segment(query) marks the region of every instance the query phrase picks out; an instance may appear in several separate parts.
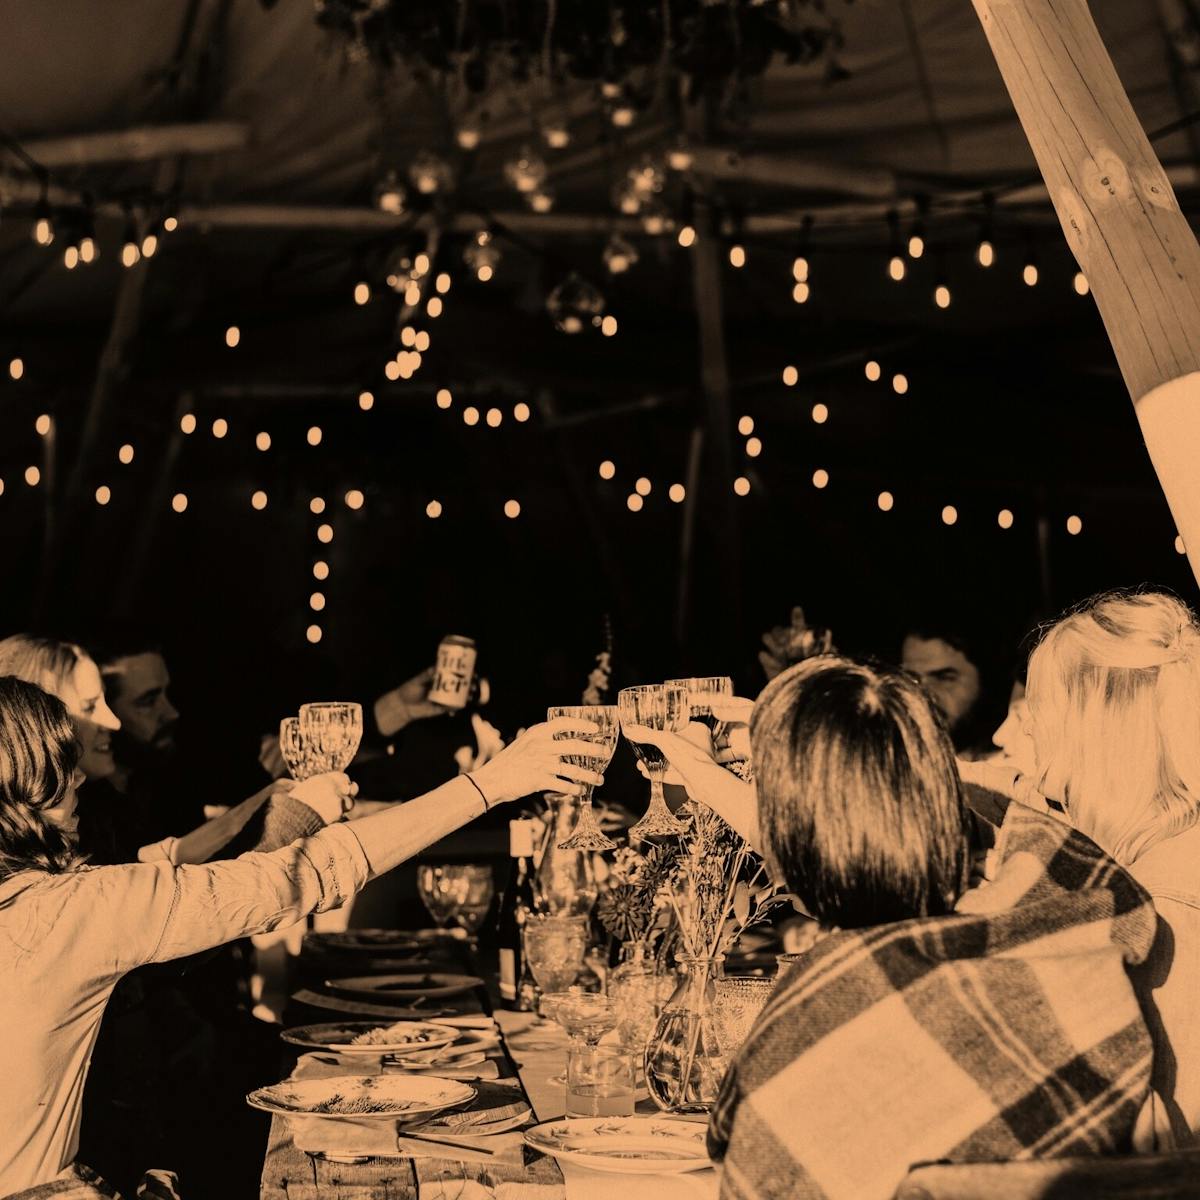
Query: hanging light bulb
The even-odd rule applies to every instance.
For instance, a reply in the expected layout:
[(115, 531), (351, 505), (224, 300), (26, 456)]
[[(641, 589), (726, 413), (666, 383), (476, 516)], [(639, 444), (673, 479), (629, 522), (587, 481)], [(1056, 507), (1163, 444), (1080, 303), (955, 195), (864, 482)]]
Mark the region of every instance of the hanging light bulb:
[(548, 213), (553, 209), (555, 198), (552, 190), (542, 187), (526, 196), (527, 203), (533, 212), (541, 214)]
[(43, 178), (41, 188), (41, 195), (34, 211), (33, 238), (38, 245), (45, 246), (51, 245), (54, 239), (54, 230), (51, 211), (47, 200), (47, 181)]
[(802, 222), (800, 235), (795, 256), (793, 262), (793, 277), (796, 284), (807, 284), (809, 279), (810, 265), (810, 245), (813, 220), (811, 216), (805, 216)]
[(643, 204), (643, 197), (637, 193), (627, 180), (623, 180), (614, 185), (611, 193), (611, 197), (614, 208), (625, 216), (632, 216), (637, 214), (641, 211)]
[(398, 217), (404, 213), (406, 204), (406, 193), (404, 188), (400, 183), (396, 171), (388, 171), (384, 177), (376, 185), (374, 191), (374, 205), (380, 211)]
[(942, 309), (947, 309), (951, 303), (951, 292), (944, 280), (940, 280), (935, 287), (934, 297), (936, 306)]
[(159, 243), (159, 239), (154, 226), (150, 226), (142, 240), (141, 249), (141, 254), (143, 259), (148, 259), (154, 256), (157, 251)]
[(981, 240), (977, 248), (976, 255), (976, 259), (980, 267), (985, 268), (989, 268), (994, 264), (995, 258), (995, 252), (993, 242), (985, 235)]
[(504, 173), (511, 186), (520, 193), (525, 194), (536, 191), (546, 179), (547, 169), (544, 160), (526, 145), (511, 159), (504, 164)]
[(976, 253), (976, 260), (981, 268), (989, 268), (995, 263), (995, 251), (993, 239), (993, 223), (994, 197), (989, 193), (983, 196), (985, 214), (981, 229), (980, 241)]
[(556, 118), (542, 122), (541, 131), (543, 139), (548, 147), (554, 150), (563, 150), (570, 144), (571, 138), (570, 132), (565, 120)]
[(456, 129), (455, 136), (456, 141), (460, 148), (468, 152), (476, 149), (481, 141), (481, 128), (479, 122), (473, 117), (468, 117), (463, 120)]
[(694, 161), (694, 156), (686, 137), (680, 136), (672, 145), (667, 154), (667, 163), (671, 170), (678, 172), (684, 172), (690, 170)]
[(736, 269), (744, 267), (746, 263), (746, 253), (744, 247), (740, 244), (733, 244), (729, 250), (729, 259), (730, 265)]
[(67, 270), (73, 270), (79, 265), (80, 259), (79, 238), (75, 235), (71, 235), (64, 249), (63, 259), (64, 265)]
[(602, 252), (602, 259), (610, 274), (617, 275), (625, 273), (638, 262), (639, 256), (635, 247), (617, 233), (613, 233)]
[(915, 260), (922, 257), (925, 249), (924, 228), (922, 220), (918, 218), (914, 223), (908, 241), (908, 251), (909, 257)]
[(436, 153), (427, 150), (419, 152), (411, 161), (408, 167), (408, 178), (418, 193), (427, 196), (447, 191), (452, 187), (454, 181), (453, 172), (450, 163)]
[(643, 204), (641, 211), (641, 221), (644, 232), (650, 236), (660, 236), (670, 231), (673, 225), (672, 219), (668, 210), (661, 200), (652, 199)]
[(95, 261), (98, 255), (98, 249), (95, 237), (94, 205), (89, 194), (85, 199), (85, 209), (83, 221), (82, 234), (79, 244), (79, 252), (80, 262), (88, 266)]
[(895, 253), (889, 260), (888, 271), (889, 277), (896, 282), (900, 282), (904, 280), (906, 276), (906, 263), (904, 257)]
[(896, 210), (892, 209), (887, 214), (889, 229), (890, 256), (888, 266), (889, 277), (896, 282), (902, 282), (906, 276), (907, 266), (904, 256), (901, 251), (901, 244), (899, 228), (899, 216)]
[(130, 268), (136, 265), (141, 259), (140, 241), (138, 234), (136, 220), (132, 212), (127, 210), (121, 255), (122, 266)]
[(644, 155), (635, 165), (629, 168), (626, 177), (628, 184), (639, 197), (645, 199), (662, 192), (665, 185), (665, 175), (659, 162), (650, 155)]
[(1029, 287), (1035, 287), (1039, 280), (1039, 273), (1035, 255), (1032, 250), (1028, 251), (1022, 273), (1023, 282)]
[(695, 243), (697, 235), (695, 228), (689, 224), (685, 224), (680, 228), (677, 239), (679, 245), (683, 248), (689, 248)]
[(501, 253), (490, 230), (481, 228), (464, 249), (463, 256), (464, 261), (475, 273), (480, 282), (487, 282), (492, 278), (501, 258)]
[(558, 330), (567, 334), (578, 334), (589, 322), (599, 326), (605, 305), (604, 297), (597, 288), (576, 273), (572, 272), (547, 296), (546, 307)]

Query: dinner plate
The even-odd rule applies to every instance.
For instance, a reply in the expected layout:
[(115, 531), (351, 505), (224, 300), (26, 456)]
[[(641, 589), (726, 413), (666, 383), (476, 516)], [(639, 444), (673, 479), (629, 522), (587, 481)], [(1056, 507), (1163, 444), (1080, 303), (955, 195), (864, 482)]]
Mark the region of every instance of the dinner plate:
[(418, 997), (436, 998), (454, 996), (467, 993), (483, 984), (483, 980), (474, 976), (438, 973), (424, 973), (350, 977), (325, 980), (325, 986), (336, 992), (361, 998), (382, 999), (394, 998), (407, 999)]
[[(348, 1054), (382, 1055), (411, 1053), (417, 1050), (432, 1050), (447, 1046), (459, 1038), (460, 1030), (417, 1020), (405, 1020), (392, 1023), (376, 1021), (353, 1021), (317, 1024), (298, 1027), (285, 1031), (280, 1035), (286, 1042), (307, 1048), (321, 1049)], [(374, 1031), (386, 1031), (390, 1036), (385, 1040), (376, 1040), (369, 1043), (355, 1043), (354, 1039)]]
[(305, 947), (320, 950), (371, 953), (383, 952), (397, 954), (407, 951), (419, 951), (424, 943), (408, 932), (383, 929), (356, 929), (345, 931), (315, 932), (306, 934), (304, 938)]
[(470, 1102), (476, 1095), (475, 1089), (467, 1084), (439, 1077), (422, 1075), (375, 1075), (371, 1076), (339, 1076), (298, 1080), (292, 1079), (252, 1091), (246, 1101), (254, 1108), (281, 1115), (341, 1118), (407, 1120), (444, 1111)]
[(566, 1118), (537, 1125), (523, 1133), (526, 1144), (542, 1153), (598, 1171), (622, 1174), (678, 1174), (702, 1169), (711, 1166), (705, 1147), (705, 1124), (642, 1116), (628, 1117)]

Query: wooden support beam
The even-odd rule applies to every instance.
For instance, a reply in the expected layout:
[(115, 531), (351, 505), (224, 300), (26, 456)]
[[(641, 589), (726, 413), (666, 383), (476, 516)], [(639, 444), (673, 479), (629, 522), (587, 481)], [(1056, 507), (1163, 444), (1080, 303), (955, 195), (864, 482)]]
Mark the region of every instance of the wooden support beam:
[(1119, 79), (1084, 0), (972, 0), (1045, 181), (1069, 245), (1089, 283), (1134, 405), (1142, 434), (1198, 581), (1200, 577), (1200, 248)]
[(154, 161), (164, 157), (213, 155), (246, 148), (250, 142), (250, 127), (242, 122), (201, 122), (197, 123), (153, 125), (120, 130), (64, 136), (23, 142), (23, 149), (41, 165), (51, 170), (81, 168), (104, 164)]
[(744, 154), (733, 148), (717, 146), (697, 146), (692, 151), (692, 170), (697, 174), (714, 179), (855, 197), (859, 199), (893, 201), (900, 191), (896, 174), (887, 168), (818, 161), (762, 153)]

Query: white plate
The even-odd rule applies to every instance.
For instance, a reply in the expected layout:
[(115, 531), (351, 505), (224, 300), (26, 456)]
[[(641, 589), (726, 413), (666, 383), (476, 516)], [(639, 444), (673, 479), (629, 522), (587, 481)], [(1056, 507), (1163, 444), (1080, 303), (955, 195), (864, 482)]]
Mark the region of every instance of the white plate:
[(317, 1079), (289, 1080), (251, 1092), (246, 1100), (253, 1107), (281, 1115), (366, 1119), (408, 1119), (439, 1112), (468, 1103), (475, 1097), (477, 1090), (463, 1083), (433, 1076), (377, 1075), (373, 1076), (339, 1076)]
[[(327, 1023), (298, 1027), (283, 1032), (281, 1036), (285, 1041), (308, 1048), (321, 1049), (344, 1054), (360, 1054), (380, 1056), (432, 1050), (446, 1046), (458, 1039), (460, 1031), (429, 1022), (406, 1020), (390, 1024), (378, 1021), (358, 1021)], [(352, 1039), (373, 1030), (388, 1030), (391, 1035), (388, 1040), (356, 1045)]]
[(537, 1125), (523, 1134), (526, 1144), (542, 1153), (599, 1171), (622, 1174), (675, 1174), (704, 1169), (711, 1165), (705, 1146), (705, 1124), (642, 1116), (603, 1118), (566, 1118)]

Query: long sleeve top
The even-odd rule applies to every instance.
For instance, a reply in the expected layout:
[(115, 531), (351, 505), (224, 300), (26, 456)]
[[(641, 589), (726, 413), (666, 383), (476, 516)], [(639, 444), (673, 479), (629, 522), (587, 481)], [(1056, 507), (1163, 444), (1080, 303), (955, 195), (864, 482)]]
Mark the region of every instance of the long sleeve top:
[(70, 1169), (77, 1149), (84, 1079), (105, 1005), (116, 982), (134, 967), (195, 954), (231, 940), (296, 922), (305, 915), (338, 907), (367, 881), (370, 866), (351, 828), (340, 824), (270, 853), (251, 853), (234, 860), (174, 868), (168, 861), (88, 868), (62, 874), (26, 870), (0, 884), (0, 1060), (0, 1196), (59, 1178)]

